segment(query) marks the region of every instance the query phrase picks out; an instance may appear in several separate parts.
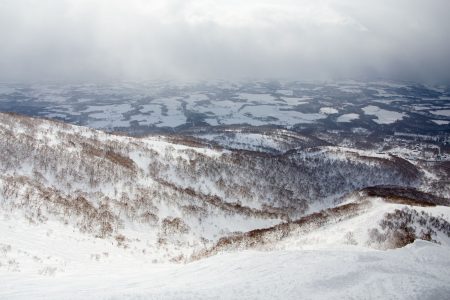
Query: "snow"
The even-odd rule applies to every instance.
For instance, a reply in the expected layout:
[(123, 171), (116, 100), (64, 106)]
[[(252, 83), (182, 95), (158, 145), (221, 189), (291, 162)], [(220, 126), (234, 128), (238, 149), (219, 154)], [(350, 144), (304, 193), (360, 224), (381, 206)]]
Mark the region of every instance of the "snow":
[[(382, 251), (366, 248), (363, 242), (366, 238), (368, 228), (376, 227), (383, 214), (405, 205), (386, 203), (375, 198), (372, 207), (359, 216), (329, 225), (302, 236), (293, 236), (279, 243), (276, 248), (269, 251), (250, 250), (222, 253), (212, 257), (184, 264), (159, 263), (160, 258), (158, 252), (149, 252), (152, 246), (144, 241), (127, 249), (115, 245), (108, 240), (99, 239), (74, 231), (71, 227), (52, 221), (37, 225), (31, 224), (19, 215), (0, 216), (0, 299), (260, 299), (387, 299), (445, 299), (450, 292), (450, 252), (448, 243), (436, 244), (418, 240), (404, 248)], [(428, 207), (419, 209), (436, 216), (450, 218), (450, 207)], [(359, 245), (345, 245), (345, 233), (352, 232)]]
[[(240, 112), (253, 120), (249, 123), (253, 125), (276, 124), (281, 125), (292, 126), (298, 123), (312, 123), (317, 120), (322, 119), (327, 117), (322, 114), (314, 113), (304, 113), (296, 111), (290, 110), (281, 110), (280, 107), (271, 105), (257, 105), (253, 106), (245, 106)], [(275, 120), (269, 119), (267, 118), (275, 118)]]
[(236, 132), (231, 136), (219, 134), (206, 134), (198, 135), (198, 137), (211, 141), (215, 141), (221, 145), (235, 149), (241, 149), (254, 151), (258, 151), (262, 149), (271, 149), (279, 151), (284, 150), (281, 144), (285, 141), (280, 137), (275, 136), (277, 135), (270, 136), (258, 133), (244, 133)]
[(282, 101), (284, 101), (287, 105), (292, 106), (301, 105), (309, 103), (310, 99), (311, 100), (313, 99), (310, 97), (304, 96), (306, 97), (281, 97)]
[(176, 127), (182, 125), (186, 123), (186, 117), (182, 111), (181, 98), (179, 97), (170, 97), (166, 98), (159, 98), (154, 100), (149, 104), (142, 105), (140, 112), (145, 113), (150, 113), (150, 116), (146, 116), (145, 122), (141, 123), (143, 125), (155, 125), (159, 127)]
[(362, 109), (366, 115), (372, 115), (377, 117), (378, 118), (373, 121), (379, 124), (391, 124), (396, 122), (397, 121), (402, 120), (405, 115), (404, 113), (397, 113), (399, 112), (385, 110), (378, 107), (377, 106), (369, 105), (369, 106), (362, 108)]
[[(217, 157), (229, 151), (223, 150), (216, 150), (208, 148), (194, 148), (186, 146), (180, 144), (172, 143), (164, 139), (164, 137), (155, 137), (149, 136), (151, 137), (140, 138), (141, 141), (147, 144), (148, 148), (154, 150), (163, 154), (168, 152), (175, 157), (183, 157), (184, 154), (182, 152), (186, 150), (194, 150), (199, 153), (212, 157)], [(137, 155), (132, 153), (135, 157)]]
[(203, 94), (192, 94), (191, 96), (190, 94), (188, 100), (191, 101), (200, 101), (209, 100), (209, 97), (207, 95)]
[(89, 126), (93, 128), (100, 129), (109, 129), (117, 127), (127, 127), (130, 125), (129, 121), (109, 119), (101, 119), (103, 120), (99, 120), (89, 121)]
[(444, 110), (440, 110), (430, 111), (430, 113), (437, 115), (450, 117), (450, 109), (446, 109)]
[(207, 120), (208, 123), (212, 125), (217, 125), (221, 123), (226, 123), (230, 122), (245, 123), (247, 119), (239, 114), (239, 109), (242, 107), (243, 103), (229, 100), (224, 100), (222, 101), (213, 101), (207, 104), (187, 103), (187, 109), (189, 110), (196, 111), (204, 114), (210, 116)]
[(428, 105), (421, 104), (419, 105), (410, 105), (410, 107), (416, 111), (424, 111), (428, 110), (432, 108), (432, 106)]
[[(342, 112), (342, 107), (332, 100), (336, 95), (345, 96), (342, 92), (352, 94), (344, 106), (365, 107), (366, 114), (377, 116), (374, 121), (380, 124), (391, 124), (407, 116), (408, 111), (420, 112), (425, 116), (435, 115), (449, 117), (449, 107), (444, 103), (449, 97), (442, 86), (424, 86), (424, 91), (432, 92), (427, 98), (418, 92), (416, 96), (413, 83), (400, 83), (385, 81), (366, 82), (338, 81), (330, 83), (310, 82), (284, 82), (275, 89), (263, 81), (239, 82), (209, 81), (201, 85), (195, 82), (177, 82), (155, 81), (152, 82), (119, 82), (112, 84), (50, 84), (10, 85), (0, 82), (0, 100), (9, 102), (18, 101), (23, 102), (23, 107), (29, 107), (34, 115), (67, 120), (69, 122), (107, 130), (119, 127), (132, 129), (136, 122), (141, 126), (160, 127), (176, 127), (186, 124), (187, 117), (196, 116), (192, 120), (202, 120), (214, 126), (236, 124), (264, 125), (271, 124), (289, 126), (294, 125), (292, 115), (283, 121), (281, 114), (249, 117), (240, 112), (241, 108), (249, 106), (276, 106), (278, 111), (300, 110), (300, 106), (308, 106), (308, 111), (319, 102), (323, 107), (320, 112), (323, 116)], [(348, 110), (346, 115), (338, 118), (338, 122), (350, 122), (357, 119), (353, 110)], [(363, 94), (369, 90), (374, 91), (372, 96), (366, 99)], [(7, 94), (18, 93), (24, 99), (11, 95)], [(271, 117), (278, 119), (270, 122)]]
[(287, 96), (291, 96), (293, 95), (293, 91), (291, 90), (283, 89), (279, 89), (281, 90), (277, 90), (276, 93)]
[(263, 102), (271, 103), (261, 105), (259, 100), (257, 104), (247, 104), (230, 100), (216, 101), (203, 105), (195, 105), (188, 103), (187, 108), (207, 115), (206, 121), (212, 125), (221, 124), (229, 125), (234, 124), (248, 124), (256, 126), (271, 124), (288, 126), (292, 126), (298, 123), (312, 123), (319, 119), (327, 118), (323, 114), (315, 113), (303, 113), (289, 109), (291, 105), (297, 105), (307, 103), (298, 99), (305, 100), (304, 98), (283, 98), (286, 99), (291, 99), (292, 103), (276, 102), (272, 96), (263, 94), (244, 94), (247, 99), (259, 99)]
[(127, 127), (130, 125), (129, 121), (123, 120), (123, 114), (132, 109), (131, 104), (119, 104), (115, 105), (108, 105), (90, 106), (81, 112), (85, 113), (89, 113), (89, 117), (94, 120), (87, 121), (90, 127), (99, 129), (102, 128)]
[(152, 113), (156, 111), (160, 111), (161, 110), (160, 107), (162, 105), (156, 104), (144, 104), (146, 105), (142, 105), (142, 108), (138, 110), (143, 113)]
[(10, 87), (1, 83), (0, 84), (0, 94), (1, 94), (5, 95), (14, 93), (17, 90), (13, 87)]
[(106, 105), (90, 106), (81, 112), (97, 112), (94, 114), (89, 114), (90, 116), (95, 118), (110, 117), (113, 115), (125, 113), (131, 109), (131, 105), (129, 104), (120, 104), (116, 105)]
[(431, 120), (438, 125), (446, 125), (450, 124), (450, 121), (440, 120)]
[(66, 114), (68, 115), (77, 116), (81, 115), (81, 112), (75, 111), (74, 107), (66, 104), (67, 105), (62, 105), (54, 106), (52, 109), (53, 112)]
[(362, 90), (360, 88), (352, 86), (339, 86), (338, 89), (343, 92), (354, 94), (358, 94), (362, 92)]
[(444, 299), (450, 294), (450, 258), (447, 247), (419, 241), (402, 249), (390, 251), (368, 251), (352, 246), (329, 250), (278, 251), (268, 252), (245, 251), (238, 253), (221, 254), (214, 257), (184, 265), (153, 264), (119, 259), (103, 263), (94, 261), (87, 265), (80, 265), (73, 271), (50, 276), (16, 272), (8, 273), (0, 272), (0, 298), (15, 299), (187, 299), (380, 299)]
[(59, 113), (49, 113), (48, 115), (47, 113), (45, 117), (48, 118), (65, 118), (66, 116), (65, 114)]
[(209, 125), (214, 126), (218, 126), (219, 124), (218, 120), (217, 119), (207, 118), (206, 121)]
[(359, 119), (359, 114), (354, 113), (350, 113), (348, 114), (344, 114), (340, 116), (337, 118), (337, 122), (346, 123), (346, 122), (350, 122), (354, 120)]
[(345, 160), (349, 159), (349, 154), (356, 154), (363, 157), (369, 157), (385, 159), (391, 159), (391, 155), (384, 153), (378, 153), (374, 151), (370, 150), (362, 150), (340, 146), (323, 146), (319, 147), (316, 147), (317, 151), (308, 152), (304, 152), (298, 155), (305, 157), (309, 156), (310, 157), (321, 155), (326, 152), (329, 159), (341, 160)]
[(376, 91), (379, 97), (392, 98), (394, 98), (400, 96), (400, 95), (396, 93), (392, 93), (381, 88), (370, 87), (369, 89), (372, 90)]
[[(369, 241), (368, 230), (372, 228), (379, 228), (379, 224), (382, 220), (385, 214), (405, 207), (406, 205), (387, 203), (377, 197), (370, 200), (370, 209), (365, 210), (364, 213), (352, 218), (325, 226), (306, 234), (292, 236), (277, 244), (276, 249), (283, 250), (301, 250), (330, 249), (339, 248), (348, 243), (346, 235), (351, 232), (355, 244), (361, 247), (367, 247)], [(417, 208), (417, 211), (424, 211), (436, 217), (443, 216), (446, 220), (450, 220), (450, 207), (438, 206), (440, 207), (425, 207)], [(444, 237), (439, 242), (444, 245), (450, 246), (450, 239)], [(344, 201), (352, 203), (351, 198)]]
[[(278, 219), (253, 218), (245, 215), (222, 214), (214, 212), (204, 216), (201, 224), (185, 215), (173, 202), (155, 200), (159, 218), (181, 216), (193, 230), (185, 238), (186, 244), (177, 244), (168, 249), (158, 244), (158, 227), (125, 220), (123, 234), (129, 239), (128, 248), (118, 246), (114, 238), (101, 239), (87, 233), (82, 233), (75, 227), (51, 216), (45, 222), (30, 223), (20, 209), (11, 210), (0, 197), (0, 299), (221, 299), (269, 299), (392, 298), (397, 299), (446, 298), (450, 291), (450, 243), (446, 236), (440, 238), (441, 245), (420, 241), (397, 250), (377, 251), (367, 247), (368, 229), (377, 227), (384, 214), (405, 206), (372, 199), (370, 208), (365, 209), (360, 215), (347, 219), (334, 219), (316, 230), (297, 235), (293, 234), (265, 251), (246, 250), (227, 253), (185, 264), (168, 263), (174, 253), (188, 254), (202, 246), (193, 242), (198, 235), (213, 240), (236, 231), (244, 231), (271, 226), (282, 221)], [(168, 137), (152, 136), (138, 139), (111, 135), (76, 126), (58, 127), (47, 121), (41, 121), (35, 138), (51, 148), (66, 142), (58, 136), (58, 132), (66, 132), (84, 137), (96, 136), (99, 141), (119, 142), (127, 146), (127, 154), (142, 172), (149, 173), (148, 166), (154, 152), (180, 159), (189, 159), (189, 152), (194, 151), (215, 159), (230, 151), (174, 144)], [(352, 154), (389, 159), (389, 154), (340, 147), (326, 146), (300, 155), (315, 157), (326, 152), (330, 160), (347, 160), (352, 158)], [(277, 138), (269, 139), (263, 134), (235, 132), (235, 142), (260, 147), (280, 147)], [(169, 173), (174, 184), (180, 188), (189, 187), (206, 194), (220, 194), (208, 179), (200, 178), (195, 184)], [(282, 111), (274, 105), (245, 106), (254, 113), (269, 113), (297, 122), (302, 113), (293, 111)], [(450, 207), (421, 207), (415, 209), (450, 220)], [(26, 162), (20, 167), (13, 170), (22, 175), (30, 175), (34, 170)], [(141, 176), (137, 181), (148, 186), (158, 183), (148, 176)], [(358, 245), (346, 245), (346, 235), (350, 231)], [(180, 98), (165, 101), (168, 107), (178, 107)], [(59, 183), (56, 178), (47, 178), (50, 185)], [(316, 202), (310, 208), (319, 210), (322, 203)], [(110, 186), (101, 186), (107, 196)], [(25, 185), (17, 188), (19, 198)], [(161, 107), (163, 100), (156, 100), (156, 107)], [(0, 177), (0, 191), (3, 187), (3, 173)], [(250, 202), (243, 204), (252, 208), (258, 207)], [(211, 134), (204, 137), (215, 140), (215, 136)], [(74, 147), (65, 151), (79, 151)], [(115, 182), (120, 191), (122, 184)], [(15, 132), (22, 132), (19, 125)], [(309, 114), (312, 122), (315, 114)]]
[(271, 94), (262, 94), (244, 93), (239, 93), (238, 96), (238, 98), (242, 100), (246, 100), (249, 102), (254, 102), (260, 104), (273, 104), (275, 100), (275, 96), (274, 98)]
[(338, 112), (338, 110), (334, 108), (330, 107), (323, 107), (321, 108), (320, 109), (320, 113), (323, 114), (327, 115), (328, 114), (337, 114)]

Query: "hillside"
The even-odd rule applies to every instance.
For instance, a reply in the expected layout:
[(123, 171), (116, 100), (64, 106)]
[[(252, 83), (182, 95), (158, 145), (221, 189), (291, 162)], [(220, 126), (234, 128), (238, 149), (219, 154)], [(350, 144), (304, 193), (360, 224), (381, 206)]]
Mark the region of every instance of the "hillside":
[[(409, 246), (400, 253), (435, 251), (444, 253), (450, 245), (450, 203), (443, 190), (429, 188), (440, 185), (443, 179), (439, 169), (432, 165), (406, 159), (392, 154), (321, 144), (315, 140), (280, 132), (284, 139), (279, 147), (275, 130), (265, 133), (275, 151), (207, 138), (172, 135), (151, 135), (143, 137), (130, 137), (53, 121), (0, 113), (0, 258), (0, 289), (6, 283), (16, 290), (21, 277), (28, 278), (32, 295), (44, 298), (31, 278), (36, 275), (36, 282), (59, 282), (63, 288), (70, 278), (82, 276), (84, 267), (90, 269), (95, 276), (119, 268), (130, 285), (134, 276), (156, 276), (136, 266), (146, 266), (165, 273), (198, 272), (197, 268), (216, 268), (225, 272), (229, 267), (225, 263), (242, 263), (247, 255), (255, 255), (261, 262), (273, 259), (278, 264), (289, 258), (304, 262), (298, 253), (321, 249), (317, 254), (326, 261), (330, 251), (348, 251), (349, 259), (353, 259), (360, 253), (378, 259), (393, 249)], [(242, 131), (238, 137), (250, 146), (256, 133)], [(24, 293), (5, 292), (3, 296), (10, 298), (31, 296)], [(51, 298), (59, 298), (64, 290), (52, 290)], [(397, 254), (386, 254), (386, 258), (391, 264)], [(440, 273), (441, 284), (450, 278)], [(201, 273), (200, 277), (209, 282), (208, 273)], [(77, 280), (79, 288), (90, 283)], [(201, 298), (210, 297), (214, 294), (197, 294)], [(105, 282), (113, 283), (116, 278), (108, 277)], [(210, 256), (224, 257), (223, 263)], [(410, 265), (411, 270), (418, 272), (417, 266)], [(178, 283), (183, 282), (184, 275), (180, 275)], [(447, 264), (450, 257), (442, 254)], [(411, 258), (405, 257), (405, 263), (410, 263)], [(251, 254), (254, 250), (266, 253)], [(142, 271), (130, 272), (135, 267)], [(84, 293), (74, 298), (83, 298)]]

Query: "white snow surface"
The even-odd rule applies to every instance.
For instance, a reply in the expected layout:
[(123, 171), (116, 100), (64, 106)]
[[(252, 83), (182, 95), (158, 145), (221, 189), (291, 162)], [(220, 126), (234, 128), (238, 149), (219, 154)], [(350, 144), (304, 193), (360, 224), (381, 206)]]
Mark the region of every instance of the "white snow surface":
[(311, 97), (305, 96), (300, 98), (298, 97), (281, 97), (281, 100), (285, 102), (287, 105), (294, 106), (301, 105), (309, 103), (312, 99)]
[(450, 117), (450, 109), (446, 109), (444, 110), (440, 110), (430, 111), (430, 113), (437, 115)]
[(337, 118), (337, 122), (341, 122), (343, 123), (350, 122), (354, 120), (359, 119), (359, 115), (355, 113), (351, 113), (347, 114), (344, 114), (340, 116)]
[[(368, 212), (353, 218), (329, 225), (302, 236), (292, 236), (278, 244), (270, 251), (260, 251), (250, 250), (220, 253), (212, 257), (184, 264), (156, 263), (159, 259), (135, 247), (129, 248), (118, 247), (107, 240), (86, 236), (58, 222), (48, 222), (37, 226), (26, 221), (18, 215), (0, 216), (0, 299), (254, 299), (446, 299), (450, 292), (450, 244), (445, 236), (440, 245), (418, 240), (404, 248), (382, 251), (366, 248), (362, 242), (357, 245), (347, 245), (344, 240), (345, 235), (350, 229), (358, 242), (364, 241), (367, 228), (376, 227), (383, 214), (397, 208), (401, 209), (404, 205), (390, 204), (373, 198), (372, 207)], [(419, 208), (433, 215), (449, 219), (450, 207)]]
[(446, 299), (450, 292), (450, 255), (447, 247), (417, 240), (415, 243), (404, 248), (390, 251), (373, 251), (351, 246), (330, 250), (313, 250), (260, 252), (252, 251), (222, 254), (207, 259), (184, 265), (162, 265), (118, 259), (114, 263), (102, 262), (86, 265), (79, 265), (71, 272), (52, 275), (38, 275), (26, 273), (0, 273), (0, 298), (9, 299)]
[(250, 133), (235, 131), (229, 131), (230, 135), (222, 133), (216, 134), (218, 133), (201, 134), (195, 135), (199, 138), (215, 142), (225, 147), (228, 147), (234, 149), (241, 149), (253, 151), (265, 151), (269, 149), (282, 152), (288, 149), (285, 144), (289, 143), (291, 139), (301, 139), (301, 136), (297, 135), (290, 136), (289, 131), (282, 130), (278, 130), (272, 134), (256, 133)]
[(293, 95), (293, 91), (291, 90), (283, 89), (285, 90), (280, 89), (280, 90), (275, 91), (279, 94), (285, 95), (287, 96), (291, 96)]
[(330, 107), (323, 107), (321, 108), (320, 109), (320, 113), (323, 114), (337, 114), (338, 112), (338, 110), (334, 108)]
[(433, 122), (439, 125), (445, 125), (450, 124), (450, 121), (440, 120), (432, 120)]
[(406, 114), (393, 111), (385, 110), (373, 105), (369, 105), (369, 106), (362, 108), (362, 109), (366, 115), (373, 115), (377, 117), (378, 118), (373, 121), (379, 124), (391, 124), (403, 119), (405, 115)]

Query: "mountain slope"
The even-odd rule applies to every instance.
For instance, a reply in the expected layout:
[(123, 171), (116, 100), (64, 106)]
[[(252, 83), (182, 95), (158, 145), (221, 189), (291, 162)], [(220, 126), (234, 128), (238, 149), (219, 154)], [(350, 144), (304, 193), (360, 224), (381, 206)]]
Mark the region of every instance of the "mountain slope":
[(383, 299), (387, 298), (402, 299), (446, 299), (450, 291), (450, 277), (448, 248), (427, 242), (418, 241), (404, 248), (391, 251), (373, 251), (350, 246), (340, 249), (325, 250), (273, 251), (269, 252), (251, 251), (223, 254), (185, 265), (168, 265), (131, 262), (127, 260), (115, 260), (115, 264), (108, 262), (91, 262), (65, 274), (50, 276), (38, 276), (27, 273), (0, 273), (0, 295), (7, 299), (201, 299), (300, 299)]
[[(154, 233), (154, 238), (147, 241), (153, 245), (187, 245), (200, 247), (230, 233), (250, 230), (274, 225), (283, 221), (299, 217), (312, 210), (329, 207), (344, 194), (363, 187), (382, 184), (417, 185), (421, 182), (420, 169), (406, 161), (389, 155), (378, 155), (347, 149), (328, 147), (311, 148), (303, 151), (298, 150), (275, 156), (261, 153), (236, 150), (212, 149), (203, 144), (161, 136), (138, 138), (113, 135), (81, 127), (7, 114), (0, 114), (1, 151), (4, 155), (0, 167), (1, 196), (3, 209), (20, 210), (29, 221), (37, 223), (56, 220), (98, 237), (130, 240), (138, 238), (140, 230)], [(129, 231), (136, 226), (141, 229), (130, 235)]]
[[(271, 298), (276, 295), (294, 299), (315, 287), (324, 287), (334, 280), (327, 273), (334, 271), (345, 286), (357, 280), (353, 273), (372, 267), (371, 261), (382, 261), (386, 268), (404, 267), (394, 280), (383, 270), (371, 270), (367, 279), (357, 284), (373, 286), (381, 283), (387, 290), (379, 295), (390, 295), (392, 290), (385, 278), (391, 278), (398, 286), (399, 298), (443, 295), (447, 291), (448, 273), (436, 259), (429, 261), (427, 256), (434, 252), (444, 265), (450, 263), (447, 253), (450, 245), (450, 200), (431, 193), (427, 186), (440, 178), (426, 164), (406, 160), (393, 155), (326, 145), (305, 146), (275, 153), (226, 148), (199, 139), (171, 135), (136, 138), (45, 120), (0, 113), (0, 291), (0, 298), (109, 298), (113, 297), (210, 298), (229, 290), (223, 297), (234, 298), (243, 293), (251, 298)], [(362, 296), (359, 285), (354, 288), (336, 288), (318, 292), (317, 296), (326, 298), (333, 294)], [(335, 256), (356, 263), (351, 272), (342, 271), (342, 263)], [(280, 274), (296, 277), (286, 282)], [(426, 281), (428, 275), (436, 276), (436, 281)], [(320, 270), (315, 276), (307, 273), (313, 269)], [(235, 268), (236, 264), (243, 264), (242, 272)], [(306, 266), (303, 274), (296, 266)], [(199, 278), (198, 282), (190, 281), (188, 277)], [(414, 286), (417, 290), (407, 291), (408, 286)], [(209, 267), (220, 275), (210, 274)], [(293, 289), (282, 289), (293, 283)], [(244, 278), (247, 273), (253, 281)], [(187, 281), (191, 287), (182, 286)], [(388, 250), (407, 246), (400, 250)]]

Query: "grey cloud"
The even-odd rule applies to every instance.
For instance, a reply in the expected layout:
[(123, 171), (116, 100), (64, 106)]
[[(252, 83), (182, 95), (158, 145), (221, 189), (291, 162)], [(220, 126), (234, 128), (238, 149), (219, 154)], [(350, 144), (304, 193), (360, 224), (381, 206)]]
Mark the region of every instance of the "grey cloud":
[(448, 38), (450, 2), (443, 0), (420, 1), (416, 0), (376, 1), (338, 0), (309, 1), (303, 0), (255, 1), (170, 0), (166, 1), (144, 0), (1, 0), (0, 5), (0, 80), (88, 80), (169, 78), (186, 79), (259, 77), (275, 77), (300, 79), (359, 78), (373, 77), (450, 83), (450, 42)]

